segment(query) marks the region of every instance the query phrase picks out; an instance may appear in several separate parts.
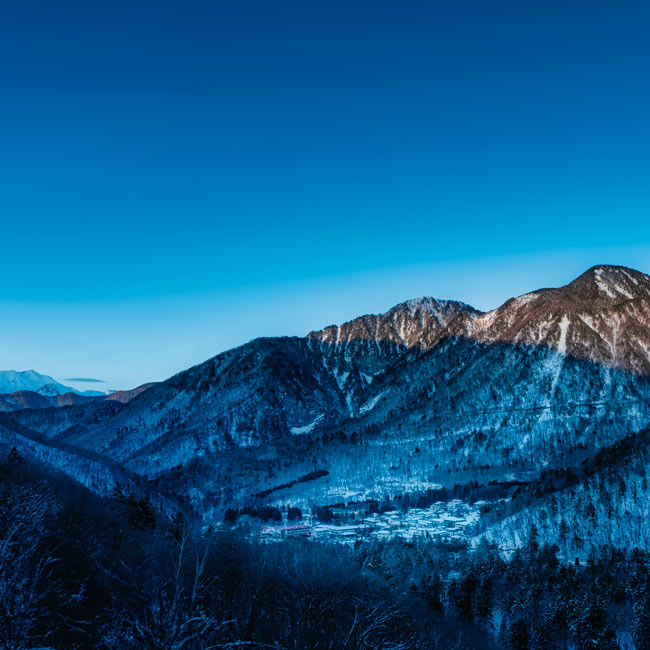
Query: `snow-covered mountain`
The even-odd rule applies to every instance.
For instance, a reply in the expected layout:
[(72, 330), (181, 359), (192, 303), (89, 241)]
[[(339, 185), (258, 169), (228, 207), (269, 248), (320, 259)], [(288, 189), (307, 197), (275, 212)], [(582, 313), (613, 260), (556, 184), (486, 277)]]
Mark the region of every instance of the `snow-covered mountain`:
[(394, 307), (384, 314), (362, 316), (339, 326), (333, 325), (307, 335), (311, 348), (316, 349), (334, 365), (329, 368), (340, 374), (347, 373), (356, 368), (370, 377), (380, 374), (402, 357), (409, 349), (428, 350), (450, 336), (469, 336), (470, 323), (483, 313), (461, 302), (440, 300), (427, 297), (408, 301)]
[[(228, 505), (244, 505), (260, 492), (269, 500), (305, 506), (351, 499), (357, 500), (470, 481), (532, 480), (545, 470), (576, 465), (650, 424), (650, 277), (623, 267), (596, 266), (563, 288), (533, 291), (484, 314), (463, 303), (425, 298), (405, 302), (383, 314), (365, 316), (300, 337), (262, 338), (224, 353), (145, 390), (132, 392), (113, 407), (75, 404), (58, 409), (24, 409), (10, 414), (15, 422), (38, 435), (116, 465), (165, 489), (204, 514), (219, 516)], [(296, 482), (319, 469), (318, 481)]]
[(126, 405), (94, 417), (86, 407), (67, 407), (64, 418), (34, 411), (16, 413), (20, 422), (43, 435), (53, 434), (67, 445), (101, 455), (186, 497), (202, 512), (234, 502), (244, 503), (251, 495), (318, 469), (330, 472), (324, 479), (300, 487), (300, 494), (280, 490), (276, 498), (310, 501), (366, 497), (427, 486), (472, 480), (529, 479), (544, 468), (563, 467), (579, 461), (650, 423), (650, 277), (621, 267), (602, 266), (591, 269), (564, 288), (539, 290), (511, 300), (485, 314), (462, 303), (424, 298), (403, 303), (384, 314), (364, 316), (340, 326), (331, 326), (302, 338), (261, 338), (222, 354), (132, 397)]
[(472, 320), (469, 328), (469, 337), (489, 343), (503, 341), (510, 343), (541, 345), (563, 354), (644, 375), (650, 374), (650, 277), (642, 273), (619, 266), (596, 266), (587, 271), (571, 283), (558, 289), (545, 289), (529, 293), (506, 302), (499, 308)]
[(501, 342), (544, 346), (560, 353), (617, 368), (625, 369), (641, 375), (650, 373), (650, 276), (624, 267), (602, 265), (593, 267), (569, 284), (560, 288), (537, 290), (509, 300), (494, 310), (483, 313), (463, 303), (422, 298), (402, 303), (384, 314), (363, 316), (340, 326), (331, 326), (308, 335), (311, 340), (324, 343), (341, 357), (365, 363), (376, 354), (372, 346), (390, 344), (386, 349), (398, 354), (409, 348), (430, 349), (447, 337), (464, 337), (488, 343)]
[(62, 384), (50, 376), (39, 373), (33, 370), (21, 371), (10, 370), (0, 371), (0, 395), (14, 393), (20, 391), (30, 391), (43, 396), (58, 396), (70, 393), (91, 397), (96, 396), (104, 396), (106, 393), (94, 390), (89, 390), (81, 391), (71, 387)]
[(0, 371), (0, 393), (5, 394), (20, 391), (30, 391), (38, 393), (42, 395), (61, 395), (65, 393), (77, 391), (58, 382), (50, 376), (39, 373), (33, 370), (20, 371), (10, 370)]

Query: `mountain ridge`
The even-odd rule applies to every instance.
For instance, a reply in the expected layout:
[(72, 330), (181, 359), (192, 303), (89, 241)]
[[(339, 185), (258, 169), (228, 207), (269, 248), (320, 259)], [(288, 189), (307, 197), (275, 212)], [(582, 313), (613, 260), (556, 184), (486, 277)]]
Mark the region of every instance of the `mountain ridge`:
[(150, 382), (130, 390), (116, 391), (107, 393), (88, 394), (88, 392), (76, 392), (72, 391), (61, 393), (38, 392), (29, 390), (21, 390), (10, 393), (0, 394), (0, 412), (13, 412), (24, 409), (37, 409), (58, 408), (66, 406), (78, 406), (94, 402), (113, 401), (125, 404), (139, 394), (154, 386), (157, 382)]
[[(465, 481), (477, 475), (489, 480), (531, 479), (544, 467), (562, 467), (585, 458), (633, 431), (650, 424), (650, 373), (646, 372), (645, 340), (650, 343), (650, 277), (618, 267), (594, 267), (564, 287), (538, 290), (509, 300), (490, 312), (481, 312), (463, 303), (425, 298), (407, 301), (380, 315), (368, 315), (300, 337), (260, 338), (222, 353), (141, 392), (124, 405), (95, 416), (91, 407), (71, 407), (56, 417), (56, 439), (64, 444), (96, 453), (188, 500), (192, 507), (211, 516), (230, 504), (244, 504), (253, 495), (319, 469), (330, 472), (325, 478), (271, 496), (306, 503), (348, 498), (379, 498), (381, 494)], [(19, 421), (44, 436), (51, 430), (54, 414), (20, 411)]]
[[(363, 342), (381, 341), (408, 348), (430, 349), (445, 337), (462, 336), (485, 342), (505, 342), (519, 344), (543, 345), (564, 354), (641, 374), (650, 374), (650, 276), (626, 267), (611, 265), (596, 265), (562, 287), (538, 289), (509, 299), (494, 309), (482, 312), (463, 302), (423, 297), (403, 302), (384, 313), (364, 315), (337, 326), (333, 325), (306, 334), (309, 340), (345, 347), (352, 343), (358, 346)], [(634, 340), (623, 343), (619, 338), (621, 328), (626, 326), (625, 317), (632, 320)]]

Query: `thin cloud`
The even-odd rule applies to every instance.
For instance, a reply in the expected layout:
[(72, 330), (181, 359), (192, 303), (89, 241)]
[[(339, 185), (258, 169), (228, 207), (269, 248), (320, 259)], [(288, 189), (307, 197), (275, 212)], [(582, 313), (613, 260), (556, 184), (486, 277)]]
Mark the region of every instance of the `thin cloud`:
[(107, 383), (103, 380), (94, 378), (68, 378), (63, 381), (70, 381), (88, 383)]

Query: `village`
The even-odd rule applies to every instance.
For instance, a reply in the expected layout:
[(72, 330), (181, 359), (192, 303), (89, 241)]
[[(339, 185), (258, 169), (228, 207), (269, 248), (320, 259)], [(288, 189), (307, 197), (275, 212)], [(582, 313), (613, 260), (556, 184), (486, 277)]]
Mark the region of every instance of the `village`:
[(404, 512), (397, 510), (382, 512), (367, 513), (346, 508), (331, 508), (331, 521), (325, 522), (320, 520), (313, 514), (307, 514), (299, 521), (288, 521), (285, 514), (282, 520), (272, 524), (251, 525), (250, 537), (270, 543), (293, 537), (308, 538), (315, 541), (350, 544), (363, 540), (385, 540), (399, 537), (409, 540), (419, 537), (434, 538), (442, 542), (453, 543), (465, 542), (474, 534), (480, 515), (480, 502), (472, 504), (457, 500), (446, 502), (439, 501), (427, 508), (412, 508)]

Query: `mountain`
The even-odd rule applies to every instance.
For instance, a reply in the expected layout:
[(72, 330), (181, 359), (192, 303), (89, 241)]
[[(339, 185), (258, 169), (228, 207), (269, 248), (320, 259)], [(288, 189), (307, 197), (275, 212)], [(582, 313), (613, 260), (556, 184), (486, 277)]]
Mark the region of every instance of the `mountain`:
[(21, 371), (7, 370), (5, 371), (0, 371), (0, 395), (5, 394), (15, 393), (19, 391), (30, 391), (41, 395), (50, 397), (72, 393), (89, 397), (99, 396), (103, 396), (106, 394), (100, 391), (90, 390), (82, 391), (66, 386), (55, 380), (50, 376), (41, 374), (33, 370)]
[(595, 266), (567, 285), (558, 289), (543, 289), (509, 300), (500, 307), (473, 320), (469, 329), (469, 337), (486, 342), (506, 341), (510, 343), (540, 345), (556, 350), (562, 354), (629, 371), (639, 375), (650, 374), (650, 276), (619, 266)]
[[(73, 392), (68, 392), (61, 394), (57, 393), (53, 394), (38, 392), (27, 390), (22, 390), (11, 393), (0, 395), (0, 412), (10, 412), (25, 409), (39, 409), (75, 405), (81, 404), (98, 399), (97, 397), (83, 395)], [(48, 384), (45, 388), (52, 385)]]
[[(225, 588), (217, 600), (230, 603), (242, 584), (259, 595), (259, 612), (268, 612), (268, 602), (280, 602), (279, 611), (287, 613), (286, 594), (305, 584), (309, 593), (323, 592), (322, 575), (332, 576), (333, 542), (347, 543), (345, 554), (362, 572), (361, 593), (368, 593), (368, 576), (382, 576), (403, 599), (416, 598), (418, 615), (452, 613), (455, 648), (461, 646), (457, 623), (476, 626), (476, 648), (509, 647), (641, 648), (647, 639), (650, 538), (650, 277), (623, 267), (598, 266), (563, 287), (537, 290), (483, 313), (459, 302), (423, 298), (299, 337), (260, 338), (208, 360), (161, 383), (96, 398), (20, 391), (0, 396), (1, 477), (17, 485), (2, 502), (11, 523), (44, 496), (61, 504), (33, 522), (27, 542), (48, 522), (47, 539), (62, 535), (72, 571), (114, 558), (111, 573), (101, 576), (111, 612), (119, 585), (125, 585), (120, 602), (134, 594), (136, 605), (122, 623), (139, 614), (151, 577), (129, 582), (145, 565), (157, 576), (167, 567), (163, 586), (149, 593), (154, 613), (169, 589), (190, 605), (207, 549), (215, 548), (209, 569), (245, 539), (245, 558), (263, 558), (257, 573), (241, 575), (241, 556), (226, 556)], [(186, 588), (177, 590), (189, 520), (201, 533), (186, 565), (190, 571)], [(314, 551), (320, 555), (298, 578), (286, 579), (299, 558)], [(20, 563), (22, 547), (7, 564), (6, 575), (32, 575)], [(279, 575), (283, 597), (269, 599), (269, 570)], [(235, 612), (252, 611), (253, 596), (248, 595), (233, 606)], [(69, 477), (107, 499), (93, 502)], [(76, 622), (87, 615), (86, 603), (71, 620), (75, 629), (93, 630)], [(80, 563), (78, 539), (90, 540), (87, 557)], [(341, 601), (338, 595), (325, 617), (337, 618)], [(373, 622), (385, 609), (384, 601), (368, 615)], [(122, 543), (133, 565), (114, 552)], [(305, 576), (318, 576), (318, 589), (305, 582)], [(355, 603), (349, 630), (359, 626)], [(246, 629), (260, 628), (258, 612)], [(164, 562), (151, 564), (155, 552), (164, 554)], [(38, 499), (31, 499), (25, 487), (33, 484)], [(186, 620), (204, 622), (204, 610)], [(65, 564), (64, 583), (75, 585)], [(389, 624), (379, 623), (381, 644)], [(286, 538), (310, 536), (316, 544)], [(287, 544), (257, 544), (259, 539)], [(90, 581), (92, 600), (98, 588)]]
[[(405, 302), (383, 314), (366, 316), (301, 337), (262, 338), (233, 349), (143, 391), (117, 410), (94, 416), (78, 407), (67, 407), (64, 416), (23, 413), (22, 423), (71, 447), (100, 455), (182, 497), (200, 513), (217, 516), (230, 504), (246, 505), (256, 493), (266, 493), (267, 500), (303, 505), (371, 498), (470, 481), (533, 480), (543, 469), (573, 466), (650, 423), (650, 277), (623, 267), (598, 266), (561, 288), (539, 290), (510, 300), (486, 314), (462, 303), (424, 298)], [(296, 483), (297, 478), (316, 472), (320, 478)]]
[(470, 323), (483, 313), (463, 303), (452, 301), (444, 301), (426, 297), (408, 301), (396, 306), (384, 314), (363, 316), (340, 326), (333, 325), (307, 335), (312, 348), (317, 346), (322, 354), (334, 365), (329, 367), (340, 375), (356, 368), (369, 378), (383, 372), (400, 358), (410, 348), (425, 350), (431, 349), (442, 340), (451, 336), (468, 336)]
[(112, 391), (109, 392), (104, 399), (111, 401), (117, 401), (124, 404), (129, 402), (136, 396), (154, 386), (158, 382), (152, 382), (143, 384), (133, 389), (128, 390)]
[(5, 394), (20, 391), (30, 391), (45, 395), (58, 395), (70, 392), (77, 392), (70, 388), (65, 386), (56, 381), (50, 376), (41, 374), (33, 370), (22, 371), (6, 370), (0, 372), (0, 393)]
[[(147, 383), (130, 390), (118, 391), (112, 391), (107, 394), (94, 391), (73, 392), (72, 390), (61, 394), (57, 393), (51, 394), (45, 389), (38, 392), (25, 390), (18, 391), (6, 394), (0, 394), (0, 412), (13, 412), (25, 409), (47, 409), (57, 407), (74, 406), (105, 401), (113, 401), (124, 405), (136, 396), (155, 385), (155, 383)], [(48, 389), (50, 383), (43, 388)]]
[(503, 549), (515, 549), (529, 539), (531, 529), (548, 544), (557, 545), (562, 555), (567, 558), (586, 557), (606, 545), (622, 548), (650, 548), (650, 427), (628, 435), (585, 460), (576, 468), (565, 468), (542, 472), (540, 476), (515, 494), (510, 502), (504, 505), (502, 512), (489, 515), (483, 518), (481, 529), (474, 541), (475, 546), (485, 540)]
[(482, 313), (463, 303), (423, 298), (406, 302), (383, 314), (363, 316), (340, 326), (331, 326), (308, 335), (311, 340), (324, 343), (340, 357), (366, 365), (377, 355), (372, 346), (380, 343), (397, 356), (407, 348), (430, 349), (450, 336), (463, 337), (487, 343), (502, 342), (543, 346), (567, 355), (644, 375), (650, 373), (650, 276), (624, 267), (602, 265), (593, 267), (565, 287), (538, 290), (510, 299), (497, 309)]

